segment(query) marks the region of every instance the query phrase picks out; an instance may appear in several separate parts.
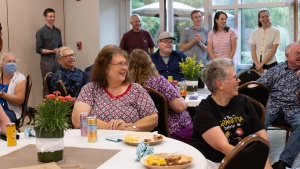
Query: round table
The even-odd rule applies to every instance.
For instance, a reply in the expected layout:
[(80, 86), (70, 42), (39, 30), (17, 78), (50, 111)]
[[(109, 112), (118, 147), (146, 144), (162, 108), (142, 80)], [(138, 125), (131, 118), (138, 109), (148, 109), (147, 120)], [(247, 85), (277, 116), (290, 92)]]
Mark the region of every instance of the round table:
[[(110, 130), (98, 130), (98, 141), (94, 143), (90, 143), (87, 141), (87, 137), (81, 137), (79, 129), (72, 129), (65, 132), (64, 143), (65, 147), (78, 147), (98, 149), (111, 149), (120, 150), (120, 151), (97, 168), (101, 169), (126, 168), (130, 168), (137, 169), (146, 168), (141, 163), (136, 161), (136, 146), (127, 145), (126, 143), (122, 142), (117, 142), (109, 141), (105, 139), (106, 137), (119, 135), (123, 136), (131, 132), (130, 131)], [(181, 151), (184, 154), (192, 156), (194, 160), (193, 164), (188, 168), (191, 169), (193, 168), (198, 169), (207, 169), (207, 163), (205, 158), (200, 151), (189, 145), (171, 138), (165, 137), (161, 143), (157, 145), (153, 145), (154, 153), (165, 152), (169, 153)], [(13, 147), (7, 147), (6, 142), (0, 139), (0, 148), (1, 146), (0, 156), (7, 154), (25, 146), (29, 144), (35, 144), (36, 140), (35, 137), (25, 138), (24, 137), (23, 133), (21, 133), (20, 138), (17, 142), (17, 146)]]

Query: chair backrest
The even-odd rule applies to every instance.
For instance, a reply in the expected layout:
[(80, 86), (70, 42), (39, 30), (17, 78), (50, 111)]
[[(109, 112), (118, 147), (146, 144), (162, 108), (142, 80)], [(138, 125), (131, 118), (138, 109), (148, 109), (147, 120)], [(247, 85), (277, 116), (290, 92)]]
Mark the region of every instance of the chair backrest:
[(262, 104), (265, 108), (267, 103), (269, 95), (270, 92), (268, 88), (261, 84), (255, 81), (250, 81), (252, 82), (248, 82), (240, 86), (239, 85), (238, 92), (240, 94), (242, 94), (250, 97)]
[(167, 137), (170, 137), (170, 134), (168, 126), (168, 110), (167, 101), (164, 95), (157, 91), (153, 89), (148, 87), (144, 87), (149, 94), (152, 99), (153, 100), (156, 107), (158, 111), (158, 124), (154, 129), (153, 131), (158, 131), (158, 133), (163, 135)]
[(298, 101), (299, 106), (300, 104), (300, 90), (298, 90), (297, 95)]
[(249, 69), (247, 70), (246, 70), (242, 72), (239, 74), (239, 78), (241, 81), (239, 84), (241, 85), (247, 82), (251, 81), (255, 81), (260, 78), (261, 74), (255, 70), (253, 69)]
[(247, 96), (248, 98), (252, 103), (256, 111), (256, 112), (260, 118), (262, 123), (263, 124), (264, 124), (266, 112), (265, 107), (260, 103), (252, 98), (248, 96)]
[(58, 80), (58, 91), (60, 91), (62, 97), (63, 96), (67, 96), (68, 94), (67, 90), (63, 82), (61, 81), (63, 80)]
[(25, 118), (27, 114), (27, 106), (31, 90), (32, 84), (32, 79), (30, 73), (26, 78), (26, 85), (25, 96), (24, 101), (22, 105), (22, 114), (19, 125), (18, 124), (17, 129), (20, 133), (20, 129), (23, 125)]
[(46, 91), (46, 93), (47, 95), (53, 93), (53, 90), (52, 90), (50, 82), (54, 74), (51, 72), (49, 72), (45, 75), (44, 80), (44, 87)]
[(260, 169), (264, 168), (265, 165), (269, 154), (269, 142), (264, 139), (263, 138), (256, 135), (249, 135), (238, 143), (230, 153), (225, 156), (221, 163), (219, 167), (219, 169)]

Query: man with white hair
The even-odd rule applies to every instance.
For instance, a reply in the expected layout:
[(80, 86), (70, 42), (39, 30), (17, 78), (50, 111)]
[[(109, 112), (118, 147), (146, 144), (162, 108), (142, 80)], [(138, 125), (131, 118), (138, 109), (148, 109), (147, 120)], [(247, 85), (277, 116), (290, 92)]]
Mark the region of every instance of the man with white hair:
[(132, 29), (123, 35), (121, 42), (119, 47), (124, 50), (127, 51), (128, 55), (130, 55), (131, 51), (135, 49), (141, 49), (145, 51), (149, 54), (153, 53), (154, 51), (155, 42), (154, 41), (150, 33), (146, 30), (141, 28), (141, 25), (140, 16), (136, 14), (135, 14), (130, 17), (130, 24), (132, 25)]
[(58, 70), (53, 76), (50, 83), (53, 90), (53, 91), (58, 90), (58, 81), (61, 80), (64, 84), (67, 90), (68, 94), (72, 96), (75, 101), (75, 98), (78, 94), (78, 87), (82, 78), (83, 74), (82, 70), (79, 69), (75, 67), (76, 53), (69, 47), (62, 47), (58, 49), (57, 56), (58, 61), (60, 65), (60, 66)]

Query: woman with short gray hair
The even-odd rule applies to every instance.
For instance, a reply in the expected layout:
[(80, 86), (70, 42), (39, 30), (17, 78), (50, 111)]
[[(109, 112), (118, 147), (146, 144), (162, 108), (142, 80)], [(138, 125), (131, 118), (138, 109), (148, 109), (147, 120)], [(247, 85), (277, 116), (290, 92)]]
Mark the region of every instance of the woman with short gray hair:
[[(269, 139), (263, 125), (260, 120), (252, 104), (246, 96), (238, 95), (238, 87), (240, 81), (234, 69), (234, 64), (232, 60), (228, 58), (217, 58), (207, 63), (202, 75), (205, 83), (212, 94), (205, 99), (201, 101), (194, 117), (194, 124), (192, 145), (200, 151), (207, 159), (209, 168), (218, 168), (219, 164), (226, 155), (231, 152), (235, 145), (244, 138), (251, 134), (255, 134), (267, 140)], [(268, 160), (266, 163), (265, 168), (272, 168)]]

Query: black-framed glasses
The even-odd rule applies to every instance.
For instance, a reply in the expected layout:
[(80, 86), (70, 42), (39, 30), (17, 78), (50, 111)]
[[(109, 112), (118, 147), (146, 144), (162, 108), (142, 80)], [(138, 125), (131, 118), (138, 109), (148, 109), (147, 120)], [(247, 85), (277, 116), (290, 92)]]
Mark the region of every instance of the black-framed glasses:
[(160, 41), (166, 44), (172, 44), (173, 46), (174, 42), (175, 41), (162, 40)]
[(74, 53), (67, 55), (61, 57), (63, 57), (69, 59), (69, 58), (74, 57), (75, 58), (76, 57), (76, 53)]
[(129, 63), (127, 62), (120, 62), (118, 63), (111, 63), (109, 64), (114, 65), (120, 67), (124, 67), (122, 66), (128, 67), (129, 65)]

